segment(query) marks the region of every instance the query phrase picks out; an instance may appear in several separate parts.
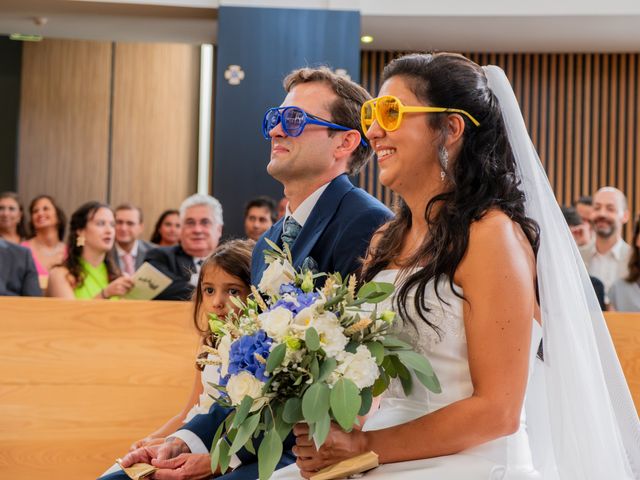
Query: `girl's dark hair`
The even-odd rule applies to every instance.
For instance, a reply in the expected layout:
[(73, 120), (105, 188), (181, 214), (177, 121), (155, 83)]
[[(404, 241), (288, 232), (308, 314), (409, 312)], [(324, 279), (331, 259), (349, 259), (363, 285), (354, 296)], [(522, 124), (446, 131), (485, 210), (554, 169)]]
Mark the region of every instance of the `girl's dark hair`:
[[(219, 267), (230, 275), (236, 277), (248, 288), (251, 286), (251, 257), (255, 242), (249, 239), (243, 240), (238, 239), (236, 240), (229, 240), (222, 244), (208, 257), (204, 261), (201, 268), (196, 287), (193, 293), (193, 320), (196, 328), (202, 337), (205, 345), (213, 346), (209, 328), (207, 322), (203, 322), (203, 316), (202, 305), (203, 301), (202, 288), (202, 284), (204, 276), (207, 270), (212, 267)], [(206, 358), (206, 353), (201, 353), (198, 358)], [(196, 364), (198, 369), (204, 368)]]
[(628, 267), (629, 271), (626, 281), (630, 283), (637, 282), (640, 280), (640, 249), (637, 245), (637, 240), (640, 233), (640, 216), (638, 216), (635, 224), (634, 231), (632, 239), (632, 253), (630, 258)]
[(174, 209), (164, 210), (160, 216), (157, 221), (154, 228), (153, 233), (150, 239), (151, 243), (160, 244), (162, 237), (160, 233), (160, 228), (166, 217), (173, 214), (179, 215), (179, 211)]
[[(414, 306), (420, 318), (440, 334), (439, 329), (427, 318), (429, 310), (425, 301), (425, 291), (429, 282), (433, 281), (439, 298), (437, 285), (440, 278), (446, 278), (457, 296), (464, 298), (453, 285), (454, 275), (468, 247), (470, 226), (492, 209), (500, 210), (521, 227), (536, 254), (539, 242), (539, 229), (536, 223), (525, 215), (525, 198), (516, 174), (515, 160), (510, 147), (498, 102), (489, 88), (483, 70), (475, 63), (460, 55), (447, 53), (434, 54), (411, 54), (394, 60), (385, 67), (382, 82), (400, 75), (418, 99), (426, 105), (464, 109), (481, 123), (477, 128), (463, 115), (465, 126), (461, 149), (458, 156), (450, 162), (446, 172), (447, 181), (445, 191), (433, 197), (428, 203), (424, 213), (429, 233), (415, 253), (400, 265), (406, 277), (396, 296), (397, 309), (402, 318), (410, 320), (406, 306), (409, 293), (415, 291)], [(369, 251), (363, 273), (364, 280), (369, 280), (393, 262), (411, 225), (411, 213), (405, 201), (400, 198), (396, 205), (396, 215), (379, 234), (377, 245)], [(442, 139), (446, 137), (445, 125), (447, 113), (426, 115), (426, 120), (431, 127), (442, 132)]]
[(36, 232), (33, 224), (32, 213), (37, 202), (43, 199), (48, 199), (53, 206), (56, 213), (58, 223), (57, 224), (58, 239), (63, 242), (65, 233), (67, 220), (64, 212), (52, 196), (43, 194), (35, 197), (31, 202), (29, 208), (29, 226), (30, 238), (36, 237)]
[(27, 235), (26, 224), (24, 213), (24, 209), (19, 197), (16, 192), (6, 191), (1, 193), (0, 194), (0, 199), (9, 198), (13, 200), (17, 203), (20, 213), (21, 217), (20, 222), (17, 224), (16, 231), (21, 240), (26, 239)]
[[(62, 265), (68, 269), (69, 273), (73, 278), (75, 282), (74, 288), (82, 286), (85, 275), (84, 271), (80, 263), (83, 247), (77, 245), (78, 235), (78, 230), (84, 229), (88, 223), (94, 216), (99, 209), (104, 208), (112, 211), (110, 205), (96, 201), (91, 201), (84, 204), (73, 213), (70, 220), (70, 229), (68, 241), (68, 255)], [(109, 283), (122, 275), (118, 266), (112, 250), (107, 253), (105, 260), (107, 268)]]

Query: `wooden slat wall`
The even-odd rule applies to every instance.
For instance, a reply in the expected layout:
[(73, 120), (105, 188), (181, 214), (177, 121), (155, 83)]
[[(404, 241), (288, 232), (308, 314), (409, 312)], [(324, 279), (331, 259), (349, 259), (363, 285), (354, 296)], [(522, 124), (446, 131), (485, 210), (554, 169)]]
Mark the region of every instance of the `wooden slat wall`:
[[(627, 194), (633, 219), (640, 213), (640, 184), (637, 180), (640, 172), (636, 166), (640, 157), (640, 110), (639, 73), (640, 53), (600, 54), (555, 54), (463, 53), (481, 65), (496, 64), (503, 68), (511, 81), (519, 101), (525, 121), (560, 204), (569, 204), (582, 195), (590, 195), (601, 186), (614, 185)], [(361, 83), (374, 95), (378, 92), (383, 65), (405, 52), (362, 51)], [(389, 204), (392, 194), (377, 181), (377, 165), (371, 164), (360, 174), (359, 185)], [(629, 240), (632, 235), (633, 221), (625, 226), (625, 237)]]
[(146, 216), (145, 223), (147, 237), (151, 234), (155, 221), (163, 210), (178, 207), (182, 201), (196, 190), (198, 133), (199, 79), (200, 70), (198, 46), (182, 44), (161, 44), (117, 43), (115, 48), (112, 155), (111, 201), (114, 206), (123, 202), (131, 202), (142, 207)]
[(108, 201), (114, 206), (122, 202), (132, 202), (140, 206), (146, 214), (144, 237), (148, 238), (159, 213), (166, 208), (175, 208), (196, 189), (199, 92), (199, 48), (193, 45), (179, 44), (137, 44), (47, 39), (41, 42), (25, 44), (23, 58), (18, 166), (18, 192), (26, 204), (37, 194), (46, 193), (54, 196), (68, 215), (83, 203), (90, 200)]
[(23, 53), (19, 146), (18, 183), (19, 192), (26, 204), (36, 195), (46, 193), (54, 196), (65, 211), (69, 214), (82, 203), (90, 199), (107, 199), (107, 185), (110, 93), (111, 57), (111, 45), (107, 42), (61, 40), (49, 39), (38, 43), (25, 42)]

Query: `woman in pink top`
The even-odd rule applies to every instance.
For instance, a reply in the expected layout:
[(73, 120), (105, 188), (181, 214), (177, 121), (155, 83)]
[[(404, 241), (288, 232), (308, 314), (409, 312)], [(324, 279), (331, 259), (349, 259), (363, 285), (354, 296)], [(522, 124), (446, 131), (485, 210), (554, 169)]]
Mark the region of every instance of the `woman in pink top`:
[(31, 250), (34, 261), (40, 280), (41, 287), (45, 289), (48, 282), (49, 270), (55, 265), (62, 263), (67, 258), (67, 248), (63, 241), (66, 223), (66, 217), (62, 209), (57, 205), (52, 197), (47, 195), (39, 195), (33, 199), (29, 207), (30, 219), (29, 224), (31, 235), (30, 239), (20, 244)]

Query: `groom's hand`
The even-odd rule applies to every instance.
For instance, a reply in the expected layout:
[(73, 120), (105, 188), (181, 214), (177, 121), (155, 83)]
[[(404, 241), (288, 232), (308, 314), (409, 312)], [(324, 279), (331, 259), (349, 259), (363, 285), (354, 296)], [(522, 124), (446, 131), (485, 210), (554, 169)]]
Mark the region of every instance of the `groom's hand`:
[(197, 480), (210, 478), (213, 474), (211, 467), (211, 458), (209, 454), (190, 454), (181, 454), (174, 458), (165, 460), (160, 460), (154, 459), (151, 464), (158, 468), (153, 477), (156, 480)]
[(318, 470), (346, 459), (351, 458), (368, 451), (365, 433), (355, 429), (350, 432), (345, 432), (336, 424), (332, 422), (330, 431), (325, 442), (319, 450), (316, 449), (313, 439), (309, 439), (309, 428), (307, 424), (298, 424), (294, 426), (293, 432), (296, 437), (296, 444), (292, 449), (297, 458), (296, 463), (300, 470), (301, 475), (305, 478), (309, 478)]
[(186, 443), (182, 440), (178, 438), (169, 438), (162, 444), (158, 446), (157, 454), (154, 458), (161, 460), (165, 460), (174, 458), (181, 454), (186, 453), (191, 453), (189, 448)]
[(151, 446), (143, 447), (137, 449), (130, 452), (121, 459), (120, 464), (124, 467), (128, 467), (136, 463), (144, 463), (151, 464), (152, 460), (157, 457), (160, 445), (155, 445)]

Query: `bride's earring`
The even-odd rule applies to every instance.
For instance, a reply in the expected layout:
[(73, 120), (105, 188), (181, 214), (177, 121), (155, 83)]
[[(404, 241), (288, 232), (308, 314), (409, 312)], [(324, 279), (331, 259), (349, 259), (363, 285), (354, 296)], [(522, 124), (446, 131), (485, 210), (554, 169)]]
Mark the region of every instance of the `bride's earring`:
[(446, 172), (447, 170), (449, 157), (447, 149), (443, 146), (441, 146), (439, 150), (439, 160), (441, 167), (441, 180), (444, 181), (447, 174)]

